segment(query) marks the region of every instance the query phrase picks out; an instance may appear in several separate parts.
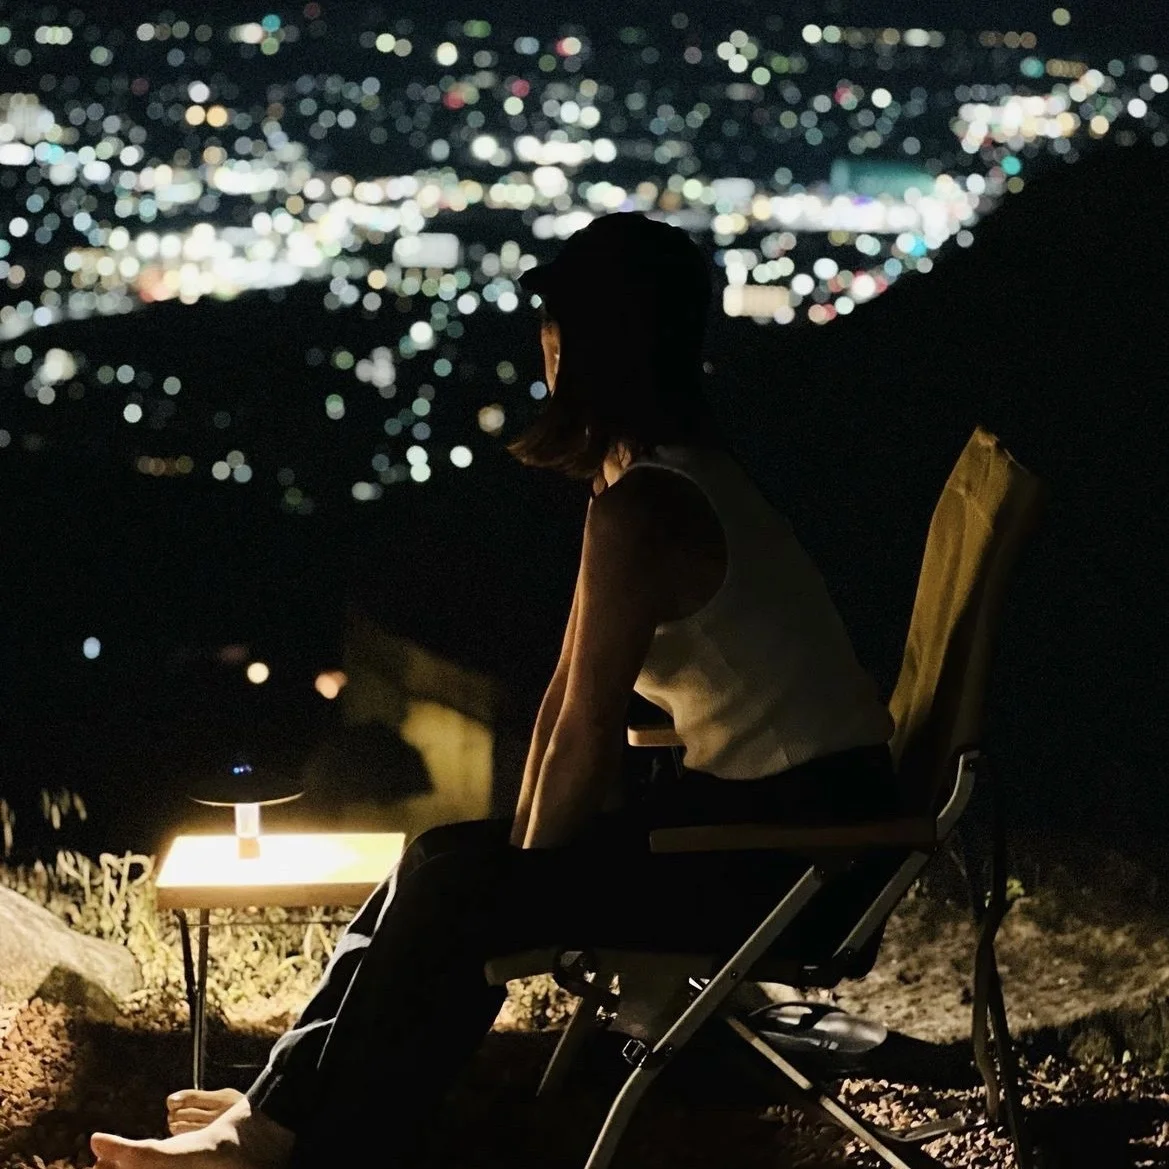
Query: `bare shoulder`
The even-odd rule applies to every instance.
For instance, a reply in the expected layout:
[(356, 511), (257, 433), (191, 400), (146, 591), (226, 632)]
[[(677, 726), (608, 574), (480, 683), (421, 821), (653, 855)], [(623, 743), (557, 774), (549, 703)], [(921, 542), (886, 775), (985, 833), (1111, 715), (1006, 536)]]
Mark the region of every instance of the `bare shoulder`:
[(688, 476), (669, 469), (643, 464), (622, 477), (618, 482), (599, 497), (598, 503), (611, 494), (614, 498), (609, 501), (613, 511), (626, 515), (626, 522), (638, 522), (653, 529), (661, 537), (673, 542), (689, 543), (693, 539), (705, 540), (711, 532), (722, 531), (706, 493)]
[(642, 465), (630, 470), (592, 502), (602, 520), (623, 520), (629, 523), (646, 523), (661, 524), (708, 505), (703, 491), (688, 477), (660, 467)]
[(635, 545), (642, 566), (669, 573), (674, 561), (691, 557), (713, 543), (722, 543), (721, 526), (704, 492), (688, 477), (664, 468), (643, 466), (626, 474), (592, 501), (588, 524), (594, 539), (631, 554)]
[(668, 486), (667, 479), (676, 477), (655, 468), (638, 468), (636, 473), (628, 472), (593, 499), (592, 509), (602, 520), (619, 519), (635, 521), (649, 517), (661, 506), (664, 493)]
[(644, 548), (658, 545), (664, 532), (676, 526), (685, 504), (678, 491), (679, 487), (694, 487), (680, 476), (658, 468), (643, 467), (625, 475), (594, 498), (590, 506), (587, 526), (595, 536), (615, 545), (633, 542)]
[(655, 621), (674, 620), (701, 609), (722, 583), (726, 571), (727, 555), (721, 524), (703, 490), (687, 476), (663, 468), (643, 466), (625, 475), (592, 501), (586, 528), (586, 559), (611, 578), (615, 587), (619, 579), (652, 601)]

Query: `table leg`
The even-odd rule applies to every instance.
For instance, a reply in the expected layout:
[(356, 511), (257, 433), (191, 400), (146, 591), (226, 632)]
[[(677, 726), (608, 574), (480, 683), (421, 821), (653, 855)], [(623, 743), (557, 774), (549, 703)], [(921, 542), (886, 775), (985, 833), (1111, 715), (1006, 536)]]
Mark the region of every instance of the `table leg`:
[(206, 998), (209, 928), (209, 910), (200, 910), (198, 927), (199, 941), (198, 970), (197, 975), (192, 949), (189, 920), (185, 911), (179, 908), (175, 911), (179, 924), (183, 961), (185, 985), (192, 1035), (192, 1087), (201, 1090), (204, 1086), (204, 1072), (206, 1060)]
[(199, 916), (199, 973), (196, 992), (196, 1001), (198, 1028), (194, 1035), (194, 1087), (201, 1090), (204, 1086), (204, 1075), (206, 1063), (207, 1036), (206, 1019), (207, 976), (209, 941), (209, 910), (201, 908)]
[(176, 908), (175, 913), (179, 925), (183, 964), (185, 989), (188, 1007), (193, 1046), (192, 1066), (193, 1070), (193, 1086), (197, 1088), (201, 1086), (199, 1082), (198, 1038), (200, 1026), (198, 1019), (198, 1000), (195, 968), (192, 951), (189, 922), (185, 910)]

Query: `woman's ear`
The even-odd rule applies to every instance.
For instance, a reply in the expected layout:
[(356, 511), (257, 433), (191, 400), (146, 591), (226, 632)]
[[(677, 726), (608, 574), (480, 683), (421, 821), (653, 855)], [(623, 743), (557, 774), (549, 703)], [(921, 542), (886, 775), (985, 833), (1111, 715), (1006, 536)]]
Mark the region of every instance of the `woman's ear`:
[(545, 375), (547, 379), (549, 392), (553, 392), (559, 367), (561, 354), (561, 338), (559, 329), (553, 322), (545, 321), (541, 327), (540, 337), (545, 363)]

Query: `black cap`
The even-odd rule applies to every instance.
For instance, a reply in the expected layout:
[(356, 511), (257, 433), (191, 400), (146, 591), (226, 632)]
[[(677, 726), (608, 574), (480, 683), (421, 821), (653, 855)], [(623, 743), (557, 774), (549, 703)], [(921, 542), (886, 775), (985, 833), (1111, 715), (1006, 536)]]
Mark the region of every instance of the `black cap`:
[(528, 270), (519, 277), (519, 286), (542, 297), (553, 296), (559, 301), (602, 295), (605, 301), (623, 303), (632, 298), (652, 297), (680, 303), (705, 303), (711, 295), (710, 269), (705, 256), (684, 230), (639, 212), (619, 212), (600, 216), (572, 235), (551, 262)]
[(231, 764), (211, 774), (202, 776), (192, 786), (187, 796), (195, 802), (215, 806), (233, 806), (239, 804), (257, 804), (266, 805), (288, 802), (303, 795), (304, 785), (290, 776), (253, 763), (238, 755)]

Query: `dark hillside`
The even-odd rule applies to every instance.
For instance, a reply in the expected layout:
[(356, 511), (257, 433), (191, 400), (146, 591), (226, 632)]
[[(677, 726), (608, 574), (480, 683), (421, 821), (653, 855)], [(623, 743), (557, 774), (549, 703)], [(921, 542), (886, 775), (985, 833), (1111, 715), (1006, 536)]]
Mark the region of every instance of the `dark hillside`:
[(1165, 269), (1169, 259), (1161, 196), (1169, 177), (1166, 152), (1136, 148), (1112, 151), (1036, 180), (980, 226), (968, 251), (952, 247), (929, 277), (905, 279), (871, 305), (826, 328), (791, 334), (764, 330), (726, 346), (718, 366), (729, 418), (751, 420), (736, 429), (746, 461), (790, 511), (832, 585), (862, 653), (888, 690), (895, 679), (926, 527), (938, 490), (974, 424), (985, 424), (1054, 489), (1048, 516), (1022, 563), (1011, 598), (991, 707), (992, 737), (1034, 828), (1090, 828), (1119, 840), (1137, 830), (1161, 840), (1169, 817), (1163, 762), (1169, 742), (1169, 688), (1163, 663), (1169, 644), (1165, 607), (1168, 559), (1169, 423)]

